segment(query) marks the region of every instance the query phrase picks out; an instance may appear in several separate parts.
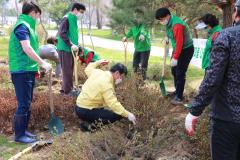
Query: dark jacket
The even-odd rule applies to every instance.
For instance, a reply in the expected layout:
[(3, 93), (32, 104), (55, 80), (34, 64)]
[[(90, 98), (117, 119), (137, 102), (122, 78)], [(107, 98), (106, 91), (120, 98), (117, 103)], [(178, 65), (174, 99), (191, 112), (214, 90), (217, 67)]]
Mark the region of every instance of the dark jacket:
[(210, 115), (212, 118), (231, 122), (240, 123), (240, 24), (236, 25), (238, 26), (230, 27), (222, 31), (216, 40), (214, 44), (211, 52), (210, 65), (206, 72), (204, 79), (201, 84), (198, 95), (193, 99), (190, 110), (190, 113), (196, 116), (199, 116), (207, 105), (211, 104), (211, 110)]

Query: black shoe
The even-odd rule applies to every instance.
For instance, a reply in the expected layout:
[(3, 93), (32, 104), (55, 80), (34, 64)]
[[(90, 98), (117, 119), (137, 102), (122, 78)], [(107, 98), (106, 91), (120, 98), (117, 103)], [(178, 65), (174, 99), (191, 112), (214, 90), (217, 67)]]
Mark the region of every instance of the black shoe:
[(92, 127), (90, 123), (86, 122), (82, 122), (82, 124), (81, 122), (79, 127), (82, 132), (91, 132), (92, 131)]
[(175, 96), (171, 101), (171, 104), (176, 105), (182, 105), (183, 103), (182, 99), (179, 98)]
[(21, 115), (16, 115), (15, 113), (14, 120), (14, 126), (15, 136), (15, 140), (16, 142), (27, 143), (33, 143), (37, 141), (36, 139), (32, 138), (29, 137), (25, 135), (26, 128), (27, 124), (27, 114)]

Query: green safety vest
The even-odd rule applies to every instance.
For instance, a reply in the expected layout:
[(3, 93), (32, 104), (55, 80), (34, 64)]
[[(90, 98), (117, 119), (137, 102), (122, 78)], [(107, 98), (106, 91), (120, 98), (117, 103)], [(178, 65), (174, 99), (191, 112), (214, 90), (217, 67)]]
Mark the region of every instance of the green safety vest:
[(30, 44), (34, 51), (39, 55), (39, 46), (38, 35), (35, 29), (36, 25), (36, 20), (34, 19), (30, 16), (23, 14), (21, 14), (18, 19), (11, 33), (9, 43), (8, 55), (10, 72), (14, 72), (31, 71), (38, 71), (38, 67), (39, 69), (37, 62), (33, 60), (24, 52), (20, 42), (17, 38), (14, 32), (15, 28), (22, 24), (24, 24), (28, 29), (30, 33), (29, 38), (30, 36)]
[(87, 56), (89, 53), (89, 52), (93, 52), (94, 55), (92, 61), (94, 61), (94, 62), (101, 59), (99, 55), (100, 54), (98, 54), (93, 50), (89, 48), (86, 48), (85, 46), (84, 51), (84, 62), (86, 60)]
[(183, 49), (187, 48), (193, 45), (193, 43), (192, 36), (190, 32), (189, 27), (186, 23), (187, 22), (185, 22), (177, 16), (173, 15), (172, 15), (169, 22), (166, 26), (166, 32), (168, 36), (169, 37), (172, 44), (173, 49), (175, 50), (176, 48), (176, 43), (174, 38), (173, 29), (176, 24), (180, 24), (184, 26), (185, 27), (184, 32), (184, 38)]
[[(139, 52), (150, 51), (151, 49), (150, 33), (146, 26), (142, 24), (139, 25), (136, 25), (131, 28), (130, 29), (126, 35), (127, 38), (133, 37), (134, 41), (134, 46), (136, 51)], [(139, 40), (139, 37), (141, 34), (146, 38), (142, 41)]]
[[(78, 29), (77, 20), (77, 16), (70, 12), (68, 13), (63, 17), (67, 17), (68, 19), (69, 25), (69, 29), (67, 33), (68, 38), (69, 38), (72, 43), (78, 46)], [(60, 51), (64, 51), (70, 53), (71, 53), (71, 47), (70, 47), (64, 42), (60, 36), (59, 34), (58, 38), (57, 49)]]
[(206, 69), (210, 64), (210, 54), (212, 46), (213, 39), (213, 35), (218, 32), (220, 32), (222, 30), (221, 26), (218, 25), (214, 27), (208, 31), (208, 38), (206, 44), (206, 46), (204, 50), (202, 61), (202, 69)]

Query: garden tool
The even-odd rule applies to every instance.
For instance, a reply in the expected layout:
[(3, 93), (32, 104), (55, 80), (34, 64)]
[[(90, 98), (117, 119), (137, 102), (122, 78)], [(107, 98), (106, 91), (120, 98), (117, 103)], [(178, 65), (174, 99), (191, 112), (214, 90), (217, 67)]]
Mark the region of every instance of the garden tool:
[(166, 40), (164, 43), (164, 59), (163, 64), (162, 73), (159, 83), (160, 88), (161, 92), (164, 97), (167, 96), (167, 92), (165, 87), (164, 80), (165, 72), (166, 58), (169, 51), (169, 48), (168, 43)]
[(29, 153), (33, 151), (33, 152), (36, 151), (45, 146), (51, 145), (53, 142), (52, 140), (48, 140), (46, 141), (38, 141), (34, 143), (33, 144), (22, 151), (18, 153), (9, 159), (10, 160), (16, 160), (20, 158), (24, 155)]
[(72, 54), (74, 61), (74, 71), (75, 83), (75, 87), (78, 88), (78, 74), (77, 69), (78, 65), (77, 52), (75, 54), (73, 50), (72, 49)]
[(126, 42), (123, 42), (124, 48), (124, 63), (126, 67), (127, 65), (127, 49), (128, 41), (124, 41)]
[(49, 96), (50, 110), (51, 114), (50, 115), (50, 120), (48, 126), (50, 133), (54, 135), (59, 135), (63, 133), (64, 131), (64, 130), (61, 120), (55, 116), (54, 111), (53, 97), (52, 90), (52, 68), (49, 73), (48, 88), (49, 86)]

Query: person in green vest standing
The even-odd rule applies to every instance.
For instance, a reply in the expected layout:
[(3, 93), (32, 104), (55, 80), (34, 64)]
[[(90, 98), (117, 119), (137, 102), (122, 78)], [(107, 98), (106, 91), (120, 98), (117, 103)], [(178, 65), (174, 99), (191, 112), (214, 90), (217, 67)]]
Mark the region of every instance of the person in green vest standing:
[(210, 54), (212, 46), (214, 43), (219, 34), (222, 29), (220, 25), (219, 26), (219, 21), (216, 17), (216, 16), (211, 14), (207, 14), (205, 15), (199, 19), (199, 22), (197, 26), (196, 27), (197, 30), (206, 29), (208, 29), (208, 38), (206, 44), (206, 46), (204, 50), (202, 61), (202, 69), (206, 70), (210, 64)]
[(138, 9), (135, 10), (136, 18), (135, 23), (133, 27), (131, 27), (125, 36), (122, 40), (123, 42), (127, 41), (128, 38), (132, 37), (134, 40), (134, 45), (135, 51), (133, 57), (133, 64), (134, 72), (136, 73), (140, 73), (142, 76), (143, 80), (146, 80), (146, 74), (148, 66), (148, 62), (150, 54), (151, 47), (150, 34), (148, 27), (141, 21), (143, 21), (142, 19), (144, 15), (144, 13), (142, 10)]
[(31, 113), (30, 107), (33, 96), (33, 92), (35, 81), (35, 75), (38, 71), (39, 67), (40, 66), (47, 71), (51, 70), (52, 66), (39, 57), (39, 52), (38, 35), (36, 31), (36, 19), (40, 17), (41, 13), (41, 9), (33, 2), (25, 2), (22, 7), (22, 14), (18, 18), (17, 22), (14, 26), (10, 36), (8, 53), (9, 67), (11, 75), (11, 79), (13, 83), (17, 100), (17, 107), (16, 111), (14, 115), (13, 124), (15, 135), (15, 141), (23, 143), (32, 143), (36, 141), (37, 136), (27, 131)]
[(58, 34), (58, 38), (57, 48), (59, 56), (62, 69), (62, 88), (60, 92), (67, 95), (74, 96), (78, 96), (78, 91), (74, 91), (73, 88), (73, 81), (72, 76), (73, 78), (73, 72), (74, 62), (73, 57), (71, 51), (72, 50), (75, 52), (79, 51), (78, 50), (78, 41), (79, 37), (78, 30), (77, 18), (82, 14), (83, 14), (86, 9), (84, 5), (80, 3), (76, 2), (75, 4), (74, 2), (71, 8), (71, 11), (69, 12), (64, 16), (59, 29)]
[(173, 98), (170, 102), (175, 105), (182, 104), (183, 99), (183, 95), (186, 78), (186, 73), (194, 52), (194, 49), (193, 42), (189, 27), (184, 21), (177, 16), (170, 13), (169, 9), (165, 8), (160, 8), (155, 12), (155, 17), (162, 25), (166, 26), (166, 31), (167, 35), (171, 42), (173, 49), (173, 51), (171, 59), (171, 68), (172, 74), (174, 79), (175, 91), (173, 94)]

